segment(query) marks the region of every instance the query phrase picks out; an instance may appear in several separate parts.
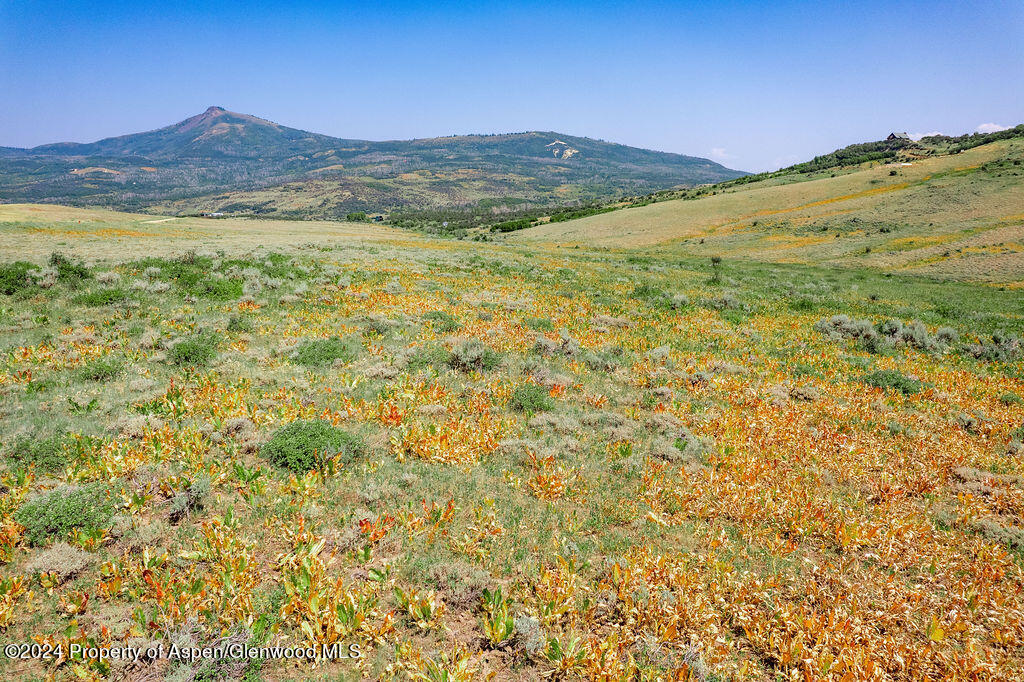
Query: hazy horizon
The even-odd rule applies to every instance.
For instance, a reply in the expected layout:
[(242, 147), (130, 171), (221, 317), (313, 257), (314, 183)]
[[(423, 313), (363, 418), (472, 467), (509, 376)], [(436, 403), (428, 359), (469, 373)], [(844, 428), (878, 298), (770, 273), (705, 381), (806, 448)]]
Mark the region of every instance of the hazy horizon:
[(890, 132), (958, 134), (1015, 125), (1024, 121), (1024, 100), (1006, 77), (1024, 71), (1024, 5), (994, 2), (978, 8), (949, 3), (862, 4), (854, 8), (783, 3), (768, 8), (738, 1), (701, 9), (674, 2), (638, 8), (616, 3), (519, 4), (513, 8), (483, 4), (466, 11), (451, 5), (404, 2), (323, 8), (311, 3), (257, 11), (242, 4), (151, 6), (141, 3), (38, 3), (0, 6), (0, 88), (17, 96), (0, 111), (0, 145), (22, 147), (65, 141), (84, 142), (163, 127), (214, 106), (337, 137), (379, 140), (546, 130), (711, 159), (733, 169), (756, 171), (781, 167), (852, 143), (881, 138)]

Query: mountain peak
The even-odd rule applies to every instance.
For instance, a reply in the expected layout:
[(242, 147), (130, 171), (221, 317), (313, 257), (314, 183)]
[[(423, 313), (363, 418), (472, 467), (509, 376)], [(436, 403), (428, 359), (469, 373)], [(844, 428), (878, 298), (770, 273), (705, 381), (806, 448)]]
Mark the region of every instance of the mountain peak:
[(223, 107), (215, 106), (210, 106), (205, 110), (204, 114), (211, 114), (224, 113), (227, 111)]

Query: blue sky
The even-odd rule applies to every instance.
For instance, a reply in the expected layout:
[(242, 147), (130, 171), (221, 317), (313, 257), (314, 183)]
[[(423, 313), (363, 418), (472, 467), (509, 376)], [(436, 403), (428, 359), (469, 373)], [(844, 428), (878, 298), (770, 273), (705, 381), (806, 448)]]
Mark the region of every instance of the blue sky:
[(160, 127), (217, 105), (309, 130), (349, 138), (392, 139), (479, 132), (550, 130), (712, 158), (734, 168), (757, 171), (786, 165), (850, 143), (880, 138), (892, 130), (915, 132), (972, 132), (981, 124), (1012, 125), (1024, 122), (1024, 2), (652, 2), (505, 3), (387, 2), (360, 3), (103, 2), (0, 0), (0, 146), (27, 146), (58, 141), (84, 141)]

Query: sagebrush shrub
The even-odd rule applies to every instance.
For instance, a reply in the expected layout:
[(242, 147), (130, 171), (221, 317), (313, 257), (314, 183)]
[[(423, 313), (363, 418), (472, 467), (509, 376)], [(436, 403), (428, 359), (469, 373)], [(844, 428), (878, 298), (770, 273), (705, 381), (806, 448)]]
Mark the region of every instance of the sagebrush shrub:
[(298, 420), (278, 429), (267, 443), (262, 446), (261, 453), (277, 466), (299, 473), (305, 473), (309, 471), (322, 468), (325, 462), (337, 455), (341, 455), (341, 463), (348, 464), (363, 454), (365, 447), (362, 440), (357, 436), (337, 428), (325, 420)]
[(44, 574), (54, 574), (61, 580), (65, 580), (82, 572), (94, 562), (93, 556), (80, 548), (63, 542), (57, 542), (50, 547), (37, 552), (25, 566), (25, 570), (29, 575)]
[(170, 513), (170, 519), (172, 523), (176, 523), (194, 511), (202, 510), (211, 489), (211, 482), (208, 476), (203, 475), (199, 477), (184, 490), (180, 492), (173, 498)]
[(26, 528), (26, 536), (31, 545), (42, 545), (50, 538), (66, 538), (72, 530), (97, 531), (107, 526), (113, 516), (114, 506), (108, 496), (106, 487), (103, 483), (98, 482), (80, 486), (64, 486), (54, 489), (27, 502), (14, 513), (14, 520)]
[(815, 330), (826, 335), (831, 340), (856, 339), (865, 350), (874, 353), (883, 353), (898, 345), (906, 345), (926, 352), (937, 353), (944, 351), (959, 338), (957, 332), (949, 327), (942, 327), (933, 335), (929, 333), (924, 324), (915, 320), (905, 324), (899, 319), (889, 319), (874, 325), (868, 320), (854, 320), (845, 315), (835, 315), (817, 322), (814, 326)]
[(448, 363), (452, 368), (467, 372), (477, 370), (492, 370), (500, 363), (500, 355), (481, 341), (474, 339), (470, 339), (458, 343), (454, 346), (449, 356)]
[(1005, 362), (1019, 360), (1024, 354), (1024, 345), (1019, 338), (1014, 335), (995, 331), (990, 340), (980, 338), (978, 342), (965, 345), (963, 351), (977, 359), (992, 362)]

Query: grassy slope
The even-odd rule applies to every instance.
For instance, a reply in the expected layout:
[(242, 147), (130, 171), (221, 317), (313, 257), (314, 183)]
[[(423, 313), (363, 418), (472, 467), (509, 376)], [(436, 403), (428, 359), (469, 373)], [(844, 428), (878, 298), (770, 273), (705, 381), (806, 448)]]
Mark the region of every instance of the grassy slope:
[(908, 273), (1016, 284), (1024, 281), (1024, 142), (1019, 139), (988, 144), (956, 155), (928, 158), (906, 166), (871, 166), (831, 177), (829, 173), (794, 178), (777, 178), (742, 186), (694, 201), (675, 200), (524, 230), (509, 238), (514, 241), (641, 248), (654, 245), (680, 253), (785, 262), (814, 263), (852, 267), (864, 266)]
[[(981, 285), (791, 264), (727, 261), (718, 283), (710, 282), (706, 261), (675, 256), (439, 241), (367, 226), (313, 226), (302, 223), (177, 221), (56, 207), (4, 206), (3, 255), (43, 262), (49, 243), (91, 259), (92, 279), (0, 296), (0, 466), (7, 471), (0, 494), (0, 645), (38, 637), (157, 641), (206, 646), (247, 623), (271, 643), (358, 642), (368, 656), (360, 672), (347, 660), (311, 668), (291, 663), (111, 663), (117, 679), (409, 679), (489, 679), (810, 679), (1022, 679), (1024, 504), (1020, 361), (979, 361), (955, 344), (942, 354), (902, 346), (875, 354), (853, 341), (831, 341), (812, 327), (835, 312), (879, 321), (892, 316), (954, 327), (966, 342), (1024, 329), (1022, 295)], [(110, 484), (120, 512), (107, 533), (63, 537), (87, 549), (64, 580), (38, 572), (68, 570), (68, 560), (28, 544), (10, 516), (38, 491), (99, 480)], [(321, 416), (366, 440), (367, 454), (325, 476), (291, 477), (259, 454), (259, 442), (293, 419)], [(28, 475), (13, 443), (22, 435), (39, 440), (61, 432), (74, 434), (56, 454), (66, 465)], [(0, 658), (4, 679), (79, 678), (105, 673), (100, 667)], [(489, 646), (481, 590), (499, 587), (508, 598), (517, 634), (501, 646)], [(295, 344), (336, 335), (346, 337), (355, 357), (311, 369), (295, 363)], [(460, 339), (475, 339), (499, 355), (498, 366), (465, 374), (445, 362)], [(176, 366), (171, 348), (200, 329), (217, 343), (209, 366)], [(203, 282), (245, 282), (245, 299), (206, 297), (180, 277), (191, 272)], [(925, 382), (918, 394), (871, 387), (864, 378), (885, 370)], [(178, 255), (212, 247), (226, 251), (207, 260), (129, 262), (148, 254)], [(171, 513), (200, 480), (211, 487), (184, 516)], [(95, 306), (99, 292), (128, 292), (125, 302)], [(515, 405), (520, 390), (533, 391), (530, 412)]]

